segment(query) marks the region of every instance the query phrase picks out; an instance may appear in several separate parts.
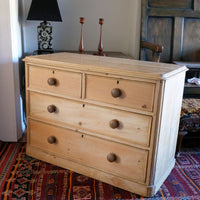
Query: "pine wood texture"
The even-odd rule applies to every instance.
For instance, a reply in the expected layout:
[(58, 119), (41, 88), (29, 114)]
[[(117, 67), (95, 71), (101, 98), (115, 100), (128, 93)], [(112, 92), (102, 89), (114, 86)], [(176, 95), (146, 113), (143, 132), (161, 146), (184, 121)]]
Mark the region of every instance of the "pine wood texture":
[[(178, 131), (178, 121), (180, 112), (186, 67), (175, 65), (152, 63), (123, 59), (64, 53), (26, 57), (26, 83), (27, 115), (27, 154), (34, 157), (100, 180), (132, 192), (147, 196), (154, 195), (173, 168), (176, 143)], [(56, 78), (56, 86), (54, 79), (48, 78)]]
[[(63, 156), (75, 162), (81, 163), (86, 166), (95, 168), (99, 170), (102, 170), (129, 180), (136, 180), (140, 181), (145, 182), (146, 170), (148, 151), (142, 150), (124, 145), (109, 141), (100, 139), (95, 137), (84, 134), (76, 133), (72, 131), (61, 128), (50, 126), (43, 123), (36, 122), (34, 121), (30, 121), (30, 145), (42, 149), (44, 152), (47, 148), (49, 153), (53, 153), (58, 155)], [(107, 155), (111, 152), (115, 154), (117, 158), (116, 162), (110, 163), (112, 162), (107, 161)], [(47, 138), (53, 135), (57, 139), (53, 145), (48, 143)]]
[[(138, 114), (134, 113), (126, 112), (119, 110), (115, 110), (108, 108), (98, 107), (91, 104), (83, 104), (79, 102), (54, 97), (30, 92), (30, 115), (35, 118), (40, 119), (47, 119), (50, 121), (52, 121), (64, 123), (70, 126), (77, 127), (84, 130), (94, 132), (105, 135), (111, 138), (116, 138), (116, 139), (125, 141), (128, 143), (130, 142), (140, 144), (146, 146), (150, 145), (149, 144), (150, 131), (151, 125), (152, 117)], [(119, 122), (119, 127), (114, 129), (110, 128), (109, 122), (114, 119), (117, 119)], [(52, 104), (56, 107), (56, 111), (53, 113), (48, 113), (47, 107)]]
[[(32, 64), (29, 68), (29, 87), (37, 90), (41, 90), (49, 92), (56, 93), (64, 95), (73, 96), (71, 97), (81, 98), (81, 80), (82, 78), (80, 73), (67, 72), (65, 71), (49, 68), (39, 68), (36, 66), (32, 66)], [(47, 83), (49, 78), (54, 78), (55, 80), (55, 85), (51, 85)]]
[[(112, 104), (120, 105), (123, 106), (124, 104), (128, 107), (130, 107), (143, 110), (152, 111), (153, 109), (154, 96), (155, 84), (153, 83), (148, 83), (140, 81), (120, 80), (122, 79), (113, 78), (109, 78), (98, 76), (91, 75), (87, 75), (86, 80), (86, 99), (97, 101), (100, 101)], [(111, 95), (111, 91), (116, 88), (118, 88), (121, 92), (120, 96), (119, 98), (115, 98)]]
[(149, 79), (157, 80), (166, 79), (171, 76), (177, 73), (182, 71), (182, 68), (176, 65), (161, 63), (143, 62), (136, 60), (118, 58), (104, 57), (95, 56), (78, 54), (72, 53), (54, 53), (56, 54), (51, 54), (25, 57), (24, 61), (25, 61), (31, 64), (34, 60), (34, 64), (42, 65), (42, 63), (46, 67), (52, 66), (58, 69), (68, 69), (68, 71), (81, 71), (81, 70), (95, 73), (96, 72), (104, 73), (114, 75), (132, 77), (141, 79), (141, 77)]

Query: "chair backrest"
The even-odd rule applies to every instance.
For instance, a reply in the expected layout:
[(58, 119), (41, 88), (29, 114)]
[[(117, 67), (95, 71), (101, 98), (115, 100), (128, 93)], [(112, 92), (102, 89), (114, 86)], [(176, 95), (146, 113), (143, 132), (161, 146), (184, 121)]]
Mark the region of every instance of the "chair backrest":
[[(141, 41), (147, 41), (154, 44), (162, 44), (165, 48), (160, 58), (160, 62), (166, 62), (170, 63), (174, 61), (200, 61), (200, 0), (162, 0), (142, 0), (142, 8), (141, 31)], [(151, 60), (151, 55), (146, 53), (146, 51), (141, 44), (140, 57), (141, 60)]]

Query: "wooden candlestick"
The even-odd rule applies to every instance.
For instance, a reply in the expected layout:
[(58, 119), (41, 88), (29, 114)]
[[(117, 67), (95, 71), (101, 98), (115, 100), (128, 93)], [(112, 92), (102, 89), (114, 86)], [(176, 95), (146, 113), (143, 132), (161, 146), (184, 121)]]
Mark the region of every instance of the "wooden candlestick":
[(98, 48), (98, 53), (95, 53), (95, 55), (104, 56), (106, 56), (106, 53), (103, 52), (103, 48), (102, 37), (102, 26), (104, 22), (104, 19), (102, 18), (99, 19), (100, 29), (100, 38)]
[(83, 25), (85, 21), (85, 18), (84, 17), (80, 17), (81, 29), (81, 34), (79, 48), (79, 53), (84, 53), (84, 49), (83, 38)]

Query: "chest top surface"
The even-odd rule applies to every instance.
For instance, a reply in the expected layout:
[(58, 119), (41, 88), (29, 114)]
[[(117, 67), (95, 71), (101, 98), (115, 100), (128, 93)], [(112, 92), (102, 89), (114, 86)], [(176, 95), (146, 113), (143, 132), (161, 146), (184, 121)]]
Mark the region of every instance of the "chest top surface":
[(59, 53), (42, 55), (34, 56), (29, 56), (24, 59), (25, 62), (29, 64), (37, 64), (57, 67), (65, 69), (79, 70), (84, 71), (104, 73), (127, 76), (142, 77), (152, 79), (166, 79), (180, 72), (188, 70), (185, 66), (170, 64), (141, 61), (130, 59), (118, 58), (104, 57), (89, 55), (78, 54), (72, 53), (68, 53)]

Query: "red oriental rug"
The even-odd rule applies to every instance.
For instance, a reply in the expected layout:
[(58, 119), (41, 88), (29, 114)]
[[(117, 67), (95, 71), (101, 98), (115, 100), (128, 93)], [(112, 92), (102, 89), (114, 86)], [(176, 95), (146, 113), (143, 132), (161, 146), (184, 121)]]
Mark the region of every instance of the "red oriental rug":
[(191, 152), (182, 152), (180, 158), (177, 159), (176, 164), (170, 175), (154, 197), (150, 198), (145, 198), (96, 180), (50, 164), (41, 161), (30, 157), (25, 154), (25, 144), (21, 143), (4, 143), (0, 142), (0, 199), (5, 200), (9, 199), (16, 200), (39, 200), (43, 199), (52, 200), (110, 200), (118, 200), (122, 199), (131, 200), (140, 199), (153, 200), (151, 199), (159, 200), (163, 199), (168, 200), (176, 200), (180, 199), (189, 200), (200, 200), (200, 149), (195, 149)]

